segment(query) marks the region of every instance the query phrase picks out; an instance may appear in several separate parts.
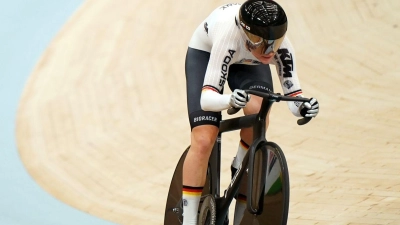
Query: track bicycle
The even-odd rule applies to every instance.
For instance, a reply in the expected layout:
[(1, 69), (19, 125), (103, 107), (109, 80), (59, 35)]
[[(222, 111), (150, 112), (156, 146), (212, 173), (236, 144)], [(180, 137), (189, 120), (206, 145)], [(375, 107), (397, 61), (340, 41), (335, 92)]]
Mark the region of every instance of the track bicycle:
[[(199, 204), (198, 225), (229, 225), (228, 213), (231, 203), (239, 191), (246, 194), (247, 198), (247, 207), (240, 221), (240, 225), (286, 225), (287, 223), (289, 208), (289, 198), (290, 192), (288, 167), (283, 151), (276, 143), (267, 141), (265, 137), (266, 131), (266, 116), (271, 107), (274, 102), (285, 101), (290, 101), (305, 102), (310, 100), (306, 98), (284, 96), (278, 93), (264, 92), (252, 90), (244, 90), (249, 94), (257, 95), (263, 98), (259, 114), (247, 115), (220, 121), (219, 133), (210, 156), (207, 171), (206, 181)], [(233, 176), (230, 183), (222, 196), (220, 192), (221, 152), (221, 134), (227, 132), (241, 129), (248, 127), (253, 127), (253, 141), (248, 150), (239, 168)], [(182, 197), (182, 171), (183, 165), (189, 146), (182, 155), (176, 167), (174, 174), (172, 178), (166, 203), (164, 225), (181, 225), (183, 220)], [(308, 123), (312, 118), (302, 118), (297, 121), (298, 126)], [(232, 108), (228, 110), (228, 114), (233, 114), (240, 110)]]

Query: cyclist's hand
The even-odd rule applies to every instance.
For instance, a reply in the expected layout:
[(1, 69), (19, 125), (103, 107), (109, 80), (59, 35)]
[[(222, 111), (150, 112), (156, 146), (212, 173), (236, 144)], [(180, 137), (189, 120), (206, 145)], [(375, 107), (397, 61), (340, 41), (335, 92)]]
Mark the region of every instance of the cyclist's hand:
[(300, 114), (304, 117), (316, 117), (319, 111), (319, 104), (316, 98), (310, 98), (310, 101), (306, 102), (303, 103), (300, 107)]
[(235, 89), (231, 96), (230, 101), (229, 103), (231, 107), (237, 108), (241, 108), (245, 107), (247, 103), (250, 99), (250, 95), (247, 94), (244, 90), (236, 89)]

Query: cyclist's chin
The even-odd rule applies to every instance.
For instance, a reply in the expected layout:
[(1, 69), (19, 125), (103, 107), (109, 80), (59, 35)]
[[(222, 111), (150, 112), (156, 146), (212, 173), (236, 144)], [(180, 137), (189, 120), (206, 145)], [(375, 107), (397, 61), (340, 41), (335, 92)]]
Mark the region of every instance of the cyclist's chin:
[(257, 52), (253, 52), (253, 54), (258, 60), (259, 61), (264, 64), (268, 64), (271, 63), (272, 60), (275, 54), (274, 53), (264, 54), (257, 54)]
[(273, 58), (273, 56), (260, 56), (256, 58), (261, 62), (261, 63), (266, 64), (272, 63), (271, 62)]

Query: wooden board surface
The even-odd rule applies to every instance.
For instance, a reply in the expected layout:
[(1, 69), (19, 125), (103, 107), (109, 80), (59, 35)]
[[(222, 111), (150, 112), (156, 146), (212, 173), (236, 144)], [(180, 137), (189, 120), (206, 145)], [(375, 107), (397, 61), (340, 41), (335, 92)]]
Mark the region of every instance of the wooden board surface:
[[(169, 1), (87, 0), (75, 13), (49, 46), (29, 78), (22, 96), (17, 116), (17, 141), (20, 157), (32, 177), (49, 193), (67, 204), (94, 215), (119, 224), (162, 224), (166, 197), (170, 180), (179, 156), (189, 143), (190, 131), (186, 111), (184, 60), (188, 42), (195, 27), (216, 7), (229, 1)], [(292, 116), (285, 103), (275, 105), (267, 138), (280, 144), (286, 153), (291, 177), (291, 199), (289, 224), (400, 224), (400, 101), (397, 92), (400, 81), (400, 13), (400, 2), (396, 0), (327, 0), (321, 1), (305, 0), (299, 1), (279, 0), (289, 16), (289, 36), (296, 50), (297, 62), (301, 84), (306, 96), (319, 98), (321, 108), (320, 116), (306, 126), (300, 127), (295, 124), (296, 118)], [(225, 136), (223, 147), (223, 187), (228, 184), (230, 163), (238, 144), (238, 133), (233, 132)], [(275, 90), (281, 91), (279, 84), (275, 81)]]

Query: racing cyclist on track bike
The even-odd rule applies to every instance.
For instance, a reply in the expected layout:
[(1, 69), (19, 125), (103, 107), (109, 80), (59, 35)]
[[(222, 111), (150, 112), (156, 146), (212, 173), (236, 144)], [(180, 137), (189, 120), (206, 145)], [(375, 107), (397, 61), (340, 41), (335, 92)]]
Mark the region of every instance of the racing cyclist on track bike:
[[(215, 9), (195, 30), (188, 47), (185, 64), (188, 114), (191, 128), (191, 145), (186, 157), (183, 167), (183, 186), (182, 190), (183, 208), (183, 225), (193, 225), (197, 224), (198, 207), (206, 176), (207, 162), (219, 131), (218, 127), (221, 119), (221, 111), (232, 107), (243, 108), (245, 115), (258, 113), (262, 101), (261, 97), (247, 95), (244, 89), (250, 89), (273, 92), (273, 84), (269, 64), (275, 65), (283, 91), (285, 96), (302, 96), (302, 92), (297, 75), (295, 57), (293, 48), (286, 34), (288, 23), (286, 15), (282, 7), (274, 1), (268, 0), (249, 0), (241, 4), (236, 3), (224, 5)], [(302, 117), (316, 117), (319, 110), (319, 103), (314, 97), (308, 103), (288, 102), (288, 107), (295, 116)], [(240, 131), (240, 140), (237, 154), (232, 163), (232, 174), (239, 167), (252, 140), (252, 128), (245, 128)], [(234, 219), (235, 223), (240, 223), (240, 218), (246, 208), (246, 196), (240, 192), (236, 202)], [(226, 81), (232, 92), (231, 94), (222, 94)], [(267, 116), (267, 127), (270, 116)]]

